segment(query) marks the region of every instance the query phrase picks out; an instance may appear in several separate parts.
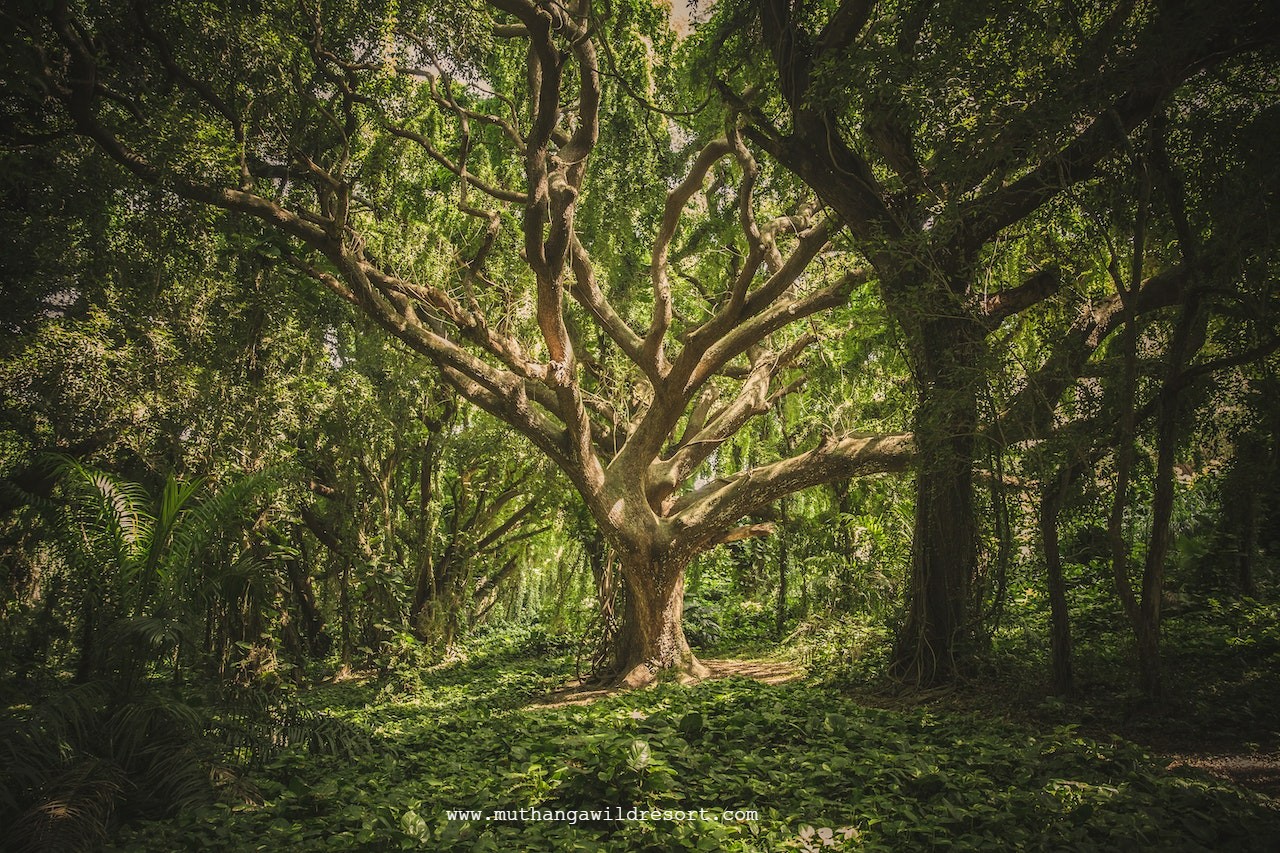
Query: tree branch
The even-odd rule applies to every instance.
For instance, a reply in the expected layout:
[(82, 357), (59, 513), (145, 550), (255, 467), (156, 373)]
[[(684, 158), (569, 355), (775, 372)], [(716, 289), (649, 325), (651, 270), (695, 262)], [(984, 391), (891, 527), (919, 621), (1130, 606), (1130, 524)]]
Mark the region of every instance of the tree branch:
[(717, 161), (733, 151), (727, 138), (722, 137), (712, 141), (701, 149), (684, 180), (668, 193), (660, 226), (654, 242), (651, 271), (654, 299), (651, 325), (644, 339), (642, 368), (657, 375), (665, 375), (667, 369), (663, 344), (672, 319), (672, 300), (667, 268), (668, 251), (686, 204), (702, 187), (707, 174)]
[(1006, 319), (1054, 295), (1061, 288), (1062, 282), (1058, 269), (1044, 269), (1037, 272), (1017, 286), (982, 297), (979, 302), (979, 312), (988, 331), (996, 329)]
[[(1027, 378), (1026, 384), (986, 432), (987, 438), (998, 446), (1008, 446), (1043, 436), (1049, 429), (1063, 393), (1076, 383), (1090, 357), (1121, 324), (1124, 314), (1122, 297), (1115, 295), (1087, 309), (1053, 348), (1039, 369)], [(1188, 283), (1187, 269), (1179, 265), (1152, 276), (1140, 288), (1134, 306), (1135, 317), (1177, 304)]]
[(895, 473), (907, 470), (914, 461), (914, 443), (910, 433), (871, 436), (855, 435), (835, 439), (826, 438), (815, 448), (799, 455), (747, 470), (731, 477), (710, 482), (677, 500), (671, 509), (670, 522), (679, 541), (694, 550), (708, 545), (740, 519), (786, 495), (832, 479), (881, 473)]

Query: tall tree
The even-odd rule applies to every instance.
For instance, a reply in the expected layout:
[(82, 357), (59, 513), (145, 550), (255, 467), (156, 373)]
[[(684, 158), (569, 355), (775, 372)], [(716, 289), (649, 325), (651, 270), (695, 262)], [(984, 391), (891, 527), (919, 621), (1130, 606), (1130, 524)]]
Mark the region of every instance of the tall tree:
[[(915, 468), (917, 490), (911, 606), (896, 655), (900, 672), (927, 682), (948, 676), (965, 629), (979, 538), (973, 482), (979, 432), (1011, 444), (1042, 429), (1090, 354), (1123, 318), (1174, 302), (1188, 271), (1176, 265), (1136, 283), (1132, 310), (1090, 310), (1031, 373), (997, 429), (981, 429), (978, 404), (992, 331), (1060, 290), (1051, 267), (989, 289), (981, 272), (1000, 254), (1000, 241), (1070, 188), (1090, 179), (1172, 95), (1205, 71), (1271, 44), (1278, 13), (1265, 3), (1234, 0), (1226, 10), (1175, 3), (1033, 8), (998, 0), (983, 4), (759, 1), (724, 5), (717, 56), (740, 64), (718, 75), (728, 119), (686, 148), (651, 102), (664, 95), (673, 43), (662, 10), (643, 0), (595, 8), (589, 0), (493, 0), (476, 8), (462, 2), (229, 6), (64, 1), (26, 19), (6, 53), (25, 103), (13, 120), (25, 140), (58, 131), (79, 134), (135, 178), (187, 200), (233, 212), (261, 255), (277, 257), (353, 304), (426, 359), (458, 393), (514, 428), (556, 464), (579, 494), (617, 557), (628, 588), (617, 677), (639, 684), (664, 667), (700, 672), (679, 626), (685, 567), (696, 554), (739, 533), (749, 514), (796, 490), (837, 478)], [(803, 383), (804, 355), (824, 333), (819, 322), (872, 281), (903, 334), (916, 389), (914, 434), (827, 433), (786, 455), (716, 477), (708, 470), (718, 448)]]
[[(629, 590), (616, 674), (627, 683), (642, 683), (664, 667), (701, 672), (680, 628), (685, 567), (693, 556), (730, 536), (749, 513), (791, 492), (837, 476), (903, 469), (911, 455), (910, 435), (832, 435), (792, 456), (706, 481), (697, 475), (714, 450), (799, 384), (794, 369), (816, 338), (804, 321), (841, 304), (867, 273), (839, 261), (815, 264), (840, 224), (800, 191), (764, 188), (756, 159), (733, 125), (687, 157), (675, 157), (666, 125), (628, 96), (657, 88), (655, 58), (671, 50), (664, 12), (639, 0), (596, 14), (590, 4), (496, 0), (475, 11), (461, 4), (288, 5), (210, 10), (205, 6), (57, 2), (49, 15), (32, 15), (10, 51), (36, 99), (41, 127), (78, 133), (138, 179), (184, 198), (232, 211), (262, 227), (261, 246), (358, 307), (428, 360), (457, 391), (525, 436), (558, 466), (583, 499), (619, 560)], [(700, 247), (698, 224), (716, 216), (737, 224), (730, 261), (717, 263), (714, 246)], [(699, 268), (700, 295), (677, 286), (679, 258), (699, 251), (712, 257)], [(729, 193), (702, 192), (712, 172)], [(644, 191), (639, 177), (668, 191)]]
[[(1202, 84), (1206, 72), (1273, 47), (1280, 22), (1275, 4), (1244, 0), (1215, 4), (1179, 2), (1022, 3), (847, 0), (832, 2), (758, 1), (725, 5), (714, 44), (716, 83), (726, 103), (742, 115), (748, 137), (801, 178), (845, 225), (875, 275), (884, 303), (903, 331), (917, 395), (914, 425), (917, 495), (909, 614), (898, 638), (895, 664), (900, 674), (926, 683), (948, 677), (972, 620), (968, 605), (980, 538), (974, 500), (975, 445), (990, 336), (1010, 318), (1054, 296), (1062, 281), (1051, 267), (1030, 270), (1022, 283), (997, 280), (994, 293), (987, 277), (1005, 242), (1073, 188), (1094, 178), (1180, 90)], [(1073, 374), (1105, 335), (1095, 316), (1080, 326), (1095, 325), (1087, 341), (1069, 334), (1044, 359), (1046, 385), (1028, 379), (1043, 424)], [(1133, 298), (1124, 300), (1126, 316), (1165, 304), (1190, 278), (1185, 264), (1132, 284)], [(1025, 438), (1037, 427), (1013, 403), (1008, 424), (986, 433), (1005, 443)]]

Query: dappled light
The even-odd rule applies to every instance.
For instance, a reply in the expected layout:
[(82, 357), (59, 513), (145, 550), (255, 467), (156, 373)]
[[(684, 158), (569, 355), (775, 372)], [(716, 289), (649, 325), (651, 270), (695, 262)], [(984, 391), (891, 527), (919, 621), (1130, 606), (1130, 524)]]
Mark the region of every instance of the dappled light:
[(1280, 159), (1280, 4), (1263, 0), (1072, 0), (254, 0), (14, 0), (0, 27), (0, 703), (0, 848), (17, 851), (328, 850), (1280, 850)]

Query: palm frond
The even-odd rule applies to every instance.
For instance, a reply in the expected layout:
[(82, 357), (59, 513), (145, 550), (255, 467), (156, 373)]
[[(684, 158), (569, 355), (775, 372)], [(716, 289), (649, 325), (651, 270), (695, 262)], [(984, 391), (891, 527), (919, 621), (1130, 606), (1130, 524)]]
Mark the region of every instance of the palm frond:
[(32, 803), (20, 813), (13, 815), (3, 839), (5, 849), (23, 853), (38, 853), (51, 850), (78, 852), (98, 850), (107, 839), (107, 829), (120, 795), (127, 787), (127, 781), (111, 763), (87, 756), (66, 767), (50, 774)]
[(250, 500), (269, 488), (277, 479), (274, 469), (269, 469), (237, 478), (196, 504), (188, 508), (182, 525), (175, 530), (170, 546), (170, 559), (180, 565), (191, 564), (202, 549), (239, 522)]
[(139, 593), (136, 600), (139, 605), (150, 600), (157, 580), (166, 581), (165, 576), (171, 574), (173, 564), (166, 559), (170, 540), (176, 531), (181, 529), (186, 517), (191, 511), (191, 502), (204, 483), (200, 478), (185, 483), (178, 480), (170, 472), (156, 504), (155, 523), (148, 549), (141, 563), (141, 575), (138, 579)]
[(155, 653), (165, 653), (181, 643), (189, 641), (197, 632), (197, 627), (177, 616), (169, 615), (144, 615), (121, 617), (107, 628), (108, 636), (122, 647), (148, 649)]
[[(25, 488), (18, 482), (8, 477), (0, 477), (0, 500), (14, 507), (28, 506), (42, 513), (56, 513), (60, 508), (58, 502), (47, 495), (34, 493)], [(34, 456), (26, 466), (25, 474), (42, 479), (49, 475), (57, 476), (58, 470), (62, 463), (62, 457), (55, 454), (43, 453)]]
[(185, 482), (177, 480), (171, 473), (167, 478), (157, 508), (157, 530), (167, 532), (175, 528), (185, 511), (189, 511), (192, 500), (204, 485), (204, 478), (198, 478)]
[(129, 482), (103, 471), (91, 468), (69, 457), (63, 457), (60, 469), (68, 503), (67, 508), (68, 536), (64, 537), (71, 550), (83, 559), (114, 562), (125, 579), (137, 572), (137, 558), (148, 550), (154, 527), (154, 520), (148, 511), (150, 499), (143, 485)]

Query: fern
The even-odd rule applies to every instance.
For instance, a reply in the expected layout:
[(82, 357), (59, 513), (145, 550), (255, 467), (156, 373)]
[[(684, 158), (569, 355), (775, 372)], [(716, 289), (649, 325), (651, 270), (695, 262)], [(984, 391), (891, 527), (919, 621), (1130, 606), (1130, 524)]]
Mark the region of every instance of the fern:
[[(264, 603), (274, 588), (260, 556), (245, 544), (243, 533), (252, 503), (279, 483), (274, 468), (238, 478), (212, 494), (203, 480), (183, 482), (170, 475), (154, 498), (144, 487), (62, 456), (58, 461), (65, 503), (60, 526), (60, 550), (80, 599), (79, 615), (84, 655), (80, 668), (81, 677), (114, 671), (136, 682), (154, 664), (190, 642), (215, 603), (238, 598), (245, 589), (252, 589), (255, 601)], [(104, 644), (94, 641), (98, 634), (111, 641), (108, 652), (100, 651)]]
[(43, 851), (90, 851), (98, 849), (107, 839), (109, 827), (120, 795), (127, 787), (127, 783), (110, 763), (87, 757), (71, 764), (50, 775), (31, 804), (26, 808), (10, 815), (4, 848), (18, 853), (39, 853)]
[(374, 748), (373, 742), (361, 728), (331, 714), (311, 710), (282, 702), (278, 693), (257, 688), (245, 688), (228, 697), (217, 716), (213, 732), (242, 768), (258, 768), (288, 749), (301, 749), (313, 754), (331, 756), (347, 759), (369, 754)]
[(66, 687), (33, 707), (23, 719), (9, 718), (0, 729), (4, 772), (0, 779), (0, 826), (8, 827), (3, 848), (18, 850), (76, 850), (97, 848), (118, 813), (155, 818), (210, 800), (212, 789), (208, 764), (215, 751), (206, 735), (207, 720), (204, 714), (174, 696), (153, 690), (136, 697), (120, 693), (116, 686), (104, 681)]
[(0, 850), (80, 850), (100, 847), (113, 823), (134, 818), (158, 818), (212, 799), (218, 789), (239, 790), (236, 770), (295, 745), (346, 755), (363, 748), (360, 734), (336, 720), (289, 713), (267, 695), (197, 707), (147, 677), (164, 662), (178, 669), (181, 650), (195, 647), (211, 613), (238, 614), (247, 602), (261, 611), (277, 592), (270, 549), (249, 546), (246, 534), (252, 506), (277, 484), (276, 474), (270, 470), (232, 480), (213, 493), (203, 481), (182, 482), (170, 475), (155, 496), (143, 486), (62, 456), (55, 461), (60, 477), (57, 552), (73, 621), (79, 619), (82, 683), (64, 686), (43, 700), (0, 720)]

